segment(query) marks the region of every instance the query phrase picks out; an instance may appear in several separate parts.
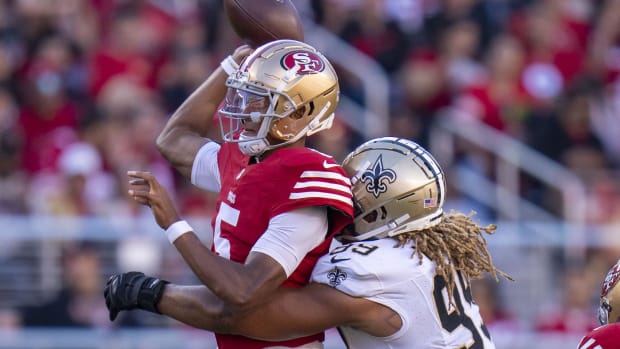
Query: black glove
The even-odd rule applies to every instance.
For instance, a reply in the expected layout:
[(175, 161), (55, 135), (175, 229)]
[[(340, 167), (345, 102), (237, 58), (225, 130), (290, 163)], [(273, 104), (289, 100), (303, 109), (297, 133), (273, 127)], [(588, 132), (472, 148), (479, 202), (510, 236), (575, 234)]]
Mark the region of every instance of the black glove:
[(170, 282), (147, 276), (141, 272), (128, 272), (111, 276), (108, 280), (104, 289), (104, 295), (109, 314), (110, 321), (114, 321), (120, 311), (125, 310), (141, 309), (160, 314), (157, 308), (157, 305), (163, 293), (165, 285)]

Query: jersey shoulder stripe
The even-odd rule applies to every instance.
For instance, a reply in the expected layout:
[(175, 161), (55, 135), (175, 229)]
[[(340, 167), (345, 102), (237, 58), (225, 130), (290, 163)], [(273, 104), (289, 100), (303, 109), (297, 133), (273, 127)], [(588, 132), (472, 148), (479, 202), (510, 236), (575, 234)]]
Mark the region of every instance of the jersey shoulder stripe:
[(349, 178), (337, 172), (325, 171), (303, 171), (294, 186), (288, 198), (294, 200), (313, 198), (322, 199), (330, 199), (342, 202), (348, 205), (352, 205), (352, 196)]
[(350, 179), (342, 174), (332, 171), (322, 171), (308, 170), (301, 173), (300, 178), (309, 178), (324, 179), (328, 179), (340, 181), (349, 185), (350, 185)]
[(597, 345), (595, 340), (591, 338), (584, 343), (580, 345), (578, 349), (601, 349), (603, 348), (599, 345)]
[(347, 205), (352, 205), (352, 198), (341, 195), (324, 192), (318, 192), (316, 191), (312, 192), (291, 193), (288, 199), (294, 200), (314, 198), (321, 199), (329, 199), (339, 201)]
[(337, 191), (345, 193), (350, 193), (351, 191), (350, 187), (345, 185), (333, 183), (324, 182), (320, 181), (307, 181), (305, 182), (298, 182), (294, 185), (294, 189), (309, 188), (323, 188)]

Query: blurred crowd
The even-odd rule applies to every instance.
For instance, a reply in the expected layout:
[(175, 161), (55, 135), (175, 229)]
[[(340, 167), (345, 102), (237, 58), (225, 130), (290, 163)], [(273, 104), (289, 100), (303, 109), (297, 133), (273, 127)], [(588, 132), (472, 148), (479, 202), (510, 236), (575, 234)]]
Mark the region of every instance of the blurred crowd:
[[(447, 112), (454, 118), (465, 122), (476, 120), (519, 140), (578, 174), (586, 183), (592, 195), (588, 200), (588, 222), (606, 224), (620, 220), (618, 168), (620, 164), (620, 119), (618, 112), (620, 97), (619, 72), (620, 68), (620, 5), (615, 1), (550, 0), (532, 1), (490, 1), (462, 0), (428, 1), (352, 1), (311, 1), (317, 21), (358, 49), (376, 60), (390, 77), (391, 87), (390, 134), (416, 139), (427, 145), (431, 124)], [(545, 196), (538, 183), (531, 181), (522, 195), (557, 213), (558, 207)], [(345, 93), (359, 99), (359, 94), (343, 73)]]
[[(177, 178), (153, 147), (154, 140), (169, 115), (226, 55), (241, 42), (229, 28), (219, 1), (89, 0), (46, 1), (6, 0), (0, 2), (0, 161), (1, 212), (22, 214), (99, 215), (131, 213), (134, 208), (125, 199), (123, 185), (126, 169), (150, 170), (177, 192), (183, 212), (210, 212), (210, 202)], [(616, 109), (620, 107), (620, 6), (616, 1), (556, 0), (535, 1), (417, 0), (308, 0), (295, 2), (302, 13), (378, 62), (390, 79), (390, 133), (428, 143), (428, 129), (443, 111), (449, 110), (458, 119), (480, 121), (527, 144), (591, 180), (599, 202), (593, 202), (592, 220), (605, 223), (619, 219), (620, 211), (616, 173), (620, 160), (620, 123)], [(362, 140), (361, 136), (339, 124), (332, 132), (314, 141), (318, 147), (331, 141), (336, 133), (344, 146), (335, 156), (339, 159)], [(364, 97), (355, 76), (341, 72), (342, 94), (364, 105)]]
[[(240, 42), (228, 25), (219, 0), (0, 0), (0, 214), (83, 216), (151, 216), (125, 196), (126, 170), (150, 170), (172, 193), (183, 215), (211, 216), (215, 199), (182, 181), (155, 149), (154, 140), (171, 113)], [(390, 135), (406, 137), (427, 145), (431, 125), (447, 111), (458, 120), (478, 120), (528, 145), (576, 172), (589, 186), (589, 222), (611, 224), (620, 222), (620, 17), (620, 2), (611, 0), (295, 0), (301, 13), (378, 62), (390, 80)], [(557, 297), (571, 313), (541, 319), (540, 330), (585, 331), (595, 325), (592, 304), (592, 292), (599, 280), (579, 283), (583, 270), (576, 268), (566, 273), (566, 287), (572, 290), (586, 289)], [(332, 130), (318, 134), (311, 141), (320, 149), (339, 139), (340, 149), (333, 155), (339, 160), (364, 138), (338, 121)], [(89, 318), (79, 307), (101, 315), (102, 299), (90, 304), (87, 296), (82, 304), (72, 306), (70, 323), (99, 327), (103, 322)], [(511, 328), (519, 325), (494, 304), (496, 291), (480, 283), (489, 307), (487, 319), (497, 318), (500, 327)], [(355, 77), (341, 72), (341, 93), (363, 105), (365, 100)], [(546, 204), (535, 182), (531, 190), (522, 194)], [(79, 267), (87, 268), (90, 255), (73, 254), (66, 261), (81, 257)], [(100, 284), (86, 284), (88, 290), (100, 297)], [(218, 138), (219, 127), (215, 124), (213, 138)], [(11, 317), (0, 314), (0, 324)], [(27, 311), (20, 321), (30, 322)]]

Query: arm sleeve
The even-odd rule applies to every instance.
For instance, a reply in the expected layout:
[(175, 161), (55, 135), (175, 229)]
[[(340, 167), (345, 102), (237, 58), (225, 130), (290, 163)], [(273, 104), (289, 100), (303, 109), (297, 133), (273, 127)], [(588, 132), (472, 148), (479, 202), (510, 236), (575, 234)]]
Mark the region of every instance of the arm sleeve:
[(324, 207), (312, 206), (314, 207), (306, 207), (283, 213), (272, 218), (266, 231), (259, 239), (253, 247), (252, 251), (267, 254), (281, 264), (288, 278), (298, 266), (307, 253), (323, 242), (326, 236), (328, 228), (327, 209)]
[(213, 192), (219, 192), (221, 188), (221, 182), (217, 159), (217, 154), (221, 146), (215, 142), (208, 142), (199, 149), (193, 162), (191, 176), (191, 183), (200, 188)]

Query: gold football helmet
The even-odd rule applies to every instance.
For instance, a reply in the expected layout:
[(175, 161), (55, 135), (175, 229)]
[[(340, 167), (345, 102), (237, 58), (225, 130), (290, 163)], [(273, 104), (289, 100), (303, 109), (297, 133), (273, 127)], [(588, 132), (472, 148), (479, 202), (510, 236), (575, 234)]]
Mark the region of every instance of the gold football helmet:
[(438, 224), (442, 219), (446, 188), (444, 172), (430, 153), (413, 141), (391, 137), (385, 137), (371, 140), (363, 144), (347, 156), (342, 166), (351, 178), (356, 212), (354, 219), (354, 240), (364, 240), (374, 237), (381, 238), (424, 229)]
[(227, 80), (228, 90), (224, 105), (220, 110), (220, 123), (223, 139), (228, 142), (237, 142), (242, 152), (251, 156), (259, 155), (266, 151), (294, 142), (303, 137), (331, 127), (339, 97), (339, 88), (337, 76), (333, 67), (323, 55), (310, 45), (295, 40), (278, 40), (266, 44), (256, 49)]
[(610, 322), (614, 323), (620, 321), (620, 265), (620, 259), (609, 271), (603, 283), (601, 294), (599, 310), (598, 315), (598, 319), (601, 325), (606, 324)]

